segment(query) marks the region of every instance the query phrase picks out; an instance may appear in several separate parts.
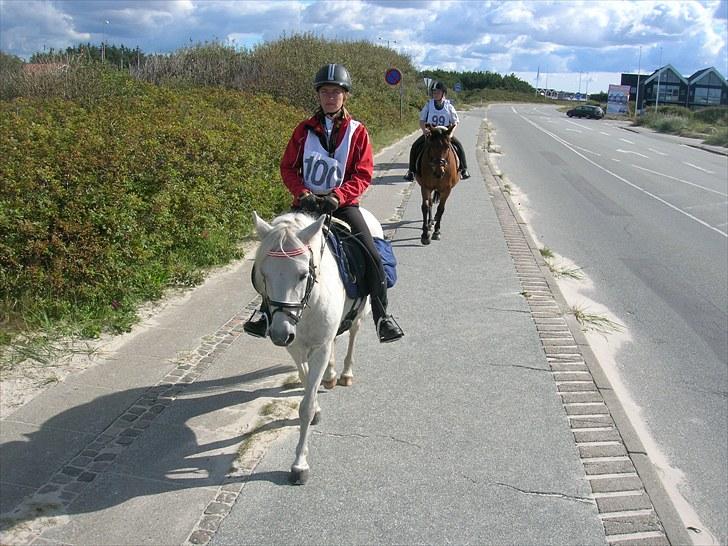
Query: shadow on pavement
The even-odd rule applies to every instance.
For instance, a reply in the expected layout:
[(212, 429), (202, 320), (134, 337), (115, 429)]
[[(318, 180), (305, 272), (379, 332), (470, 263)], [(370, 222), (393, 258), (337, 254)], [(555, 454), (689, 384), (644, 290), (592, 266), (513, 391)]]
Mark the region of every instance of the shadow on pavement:
[[(246, 419), (250, 425), (245, 434), (230, 433), (225, 440), (205, 442), (204, 437), (217, 438), (233, 429), (244, 430), (246, 422), (245, 406), (263, 398), (278, 400), (300, 396), (300, 389), (289, 386), (254, 388), (252, 382), (295, 370), (292, 366), (278, 365), (251, 373), (182, 385), (170, 406), (160, 411), (145, 430), (128, 423), (128, 429), (139, 435), (125, 448), (116, 442), (123, 434), (114, 437), (105, 446), (93, 448), (88, 442), (89, 434), (75, 433), (99, 414), (108, 413), (108, 408), (126, 408), (120, 413), (127, 415), (129, 409), (140, 406), (142, 398), (157, 397), (158, 386), (129, 389), (98, 397), (92, 401), (63, 411), (45, 421), (37, 431), (22, 434), (26, 441), (11, 441), (0, 445), (0, 460), (3, 482), (21, 485), (34, 490), (38, 488), (38, 476), (49, 476), (54, 483), (59, 476), (83, 490), (77, 498), (64, 506), (55, 496), (61, 491), (43, 491), (47, 486), (41, 486), (40, 495), (19, 497), (1, 517), (0, 531), (43, 516), (88, 513), (119, 505), (131, 499), (189, 488), (220, 486), (227, 477), (238, 451), (228, 449), (259, 433), (298, 425), (298, 419), (276, 418), (260, 427), (255, 424), (262, 412)], [(65, 432), (85, 439), (73, 445), (79, 449), (74, 456), (51, 460), (45, 455)], [(274, 483), (282, 483), (287, 473), (270, 476)], [(204, 423), (193, 428), (187, 424), (194, 419)], [(97, 441), (108, 429), (108, 423), (101, 435), (92, 430)], [(94, 459), (108, 463), (102, 468), (94, 464)], [(71, 423), (75, 423), (74, 430), (68, 430)], [(240, 476), (238, 481), (244, 481), (248, 476)], [(86, 474), (85, 479), (79, 479), (79, 474)]]

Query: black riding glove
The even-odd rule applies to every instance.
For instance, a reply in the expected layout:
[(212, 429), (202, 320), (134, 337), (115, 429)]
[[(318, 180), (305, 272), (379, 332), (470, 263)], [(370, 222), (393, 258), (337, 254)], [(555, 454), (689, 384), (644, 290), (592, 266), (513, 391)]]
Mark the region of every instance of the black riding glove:
[(319, 206), (319, 210), (324, 214), (329, 214), (334, 212), (339, 206), (339, 201), (337, 197), (333, 193), (327, 195), (320, 199)]
[(308, 192), (299, 196), (299, 203), (301, 208), (306, 211), (313, 212), (317, 211), (317, 205), (318, 205), (316, 196), (312, 192)]

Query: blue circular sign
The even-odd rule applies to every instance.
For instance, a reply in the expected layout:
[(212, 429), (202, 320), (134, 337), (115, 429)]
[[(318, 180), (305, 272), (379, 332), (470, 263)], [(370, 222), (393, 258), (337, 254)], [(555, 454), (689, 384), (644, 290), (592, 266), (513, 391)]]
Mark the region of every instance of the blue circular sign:
[(402, 74), (397, 68), (391, 68), (386, 71), (385, 76), (385, 81), (390, 85), (396, 85), (400, 82), (402, 78)]

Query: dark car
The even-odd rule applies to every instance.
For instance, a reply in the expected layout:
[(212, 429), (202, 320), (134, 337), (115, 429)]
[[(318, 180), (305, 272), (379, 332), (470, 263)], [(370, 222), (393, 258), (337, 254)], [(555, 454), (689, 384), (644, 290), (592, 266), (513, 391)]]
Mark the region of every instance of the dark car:
[(592, 105), (580, 105), (566, 112), (569, 117), (577, 117), (581, 118), (584, 117), (596, 119), (600, 119), (604, 117), (604, 112), (601, 107)]

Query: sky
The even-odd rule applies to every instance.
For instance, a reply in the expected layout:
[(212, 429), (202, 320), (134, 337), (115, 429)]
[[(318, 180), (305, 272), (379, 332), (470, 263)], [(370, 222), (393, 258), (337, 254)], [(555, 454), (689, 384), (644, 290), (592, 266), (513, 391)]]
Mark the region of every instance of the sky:
[(619, 84), (622, 71), (647, 74), (668, 63), (686, 77), (710, 65), (728, 77), (728, 0), (506, 0), (502, 1), (466, 0), (0, 0), (0, 50), (28, 60), (31, 54), (53, 48), (57, 50), (83, 43), (108, 43), (142, 49), (146, 53), (167, 53), (191, 44), (213, 40), (247, 49), (265, 41), (274, 41), (285, 35), (308, 32), (321, 37), (340, 40), (366, 40), (390, 47), (410, 57), (419, 70), (490, 71), (504, 75), (513, 73), (534, 86), (574, 92), (606, 92), (609, 84)]

